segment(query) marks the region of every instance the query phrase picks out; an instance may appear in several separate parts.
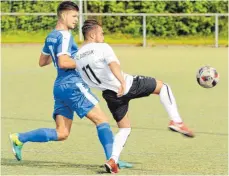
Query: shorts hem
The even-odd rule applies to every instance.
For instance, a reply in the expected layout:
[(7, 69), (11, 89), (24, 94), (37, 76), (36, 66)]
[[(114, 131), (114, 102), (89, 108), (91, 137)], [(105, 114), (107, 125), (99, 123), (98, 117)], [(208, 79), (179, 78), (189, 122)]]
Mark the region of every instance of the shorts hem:
[(117, 123), (121, 121), (126, 115), (128, 112), (128, 108), (124, 115), (120, 118), (117, 119), (119, 120), (116, 120), (117, 118), (113, 116), (113, 117)]
[(84, 114), (80, 115), (77, 114), (81, 119), (87, 116), (88, 113), (94, 108), (96, 104), (98, 104), (98, 102), (95, 104), (94, 104), (90, 107), (91, 108), (86, 111), (85, 112)]
[(52, 116), (55, 122), (56, 120), (56, 116), (59, 115), (64, 116), (64, 117), (69, 119), (72, 120), (73, 120), (73, 118), (74, 116), (69, 117), (69, 116), (63, 113), (53, 113), (53, 116)]

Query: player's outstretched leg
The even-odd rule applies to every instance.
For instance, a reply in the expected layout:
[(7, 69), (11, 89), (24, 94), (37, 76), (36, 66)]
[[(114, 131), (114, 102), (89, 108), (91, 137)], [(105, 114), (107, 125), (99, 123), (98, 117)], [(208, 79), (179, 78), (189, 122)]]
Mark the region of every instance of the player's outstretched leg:
[(169, 124), (168, 128), (173, 131), (178, 132), (188, 137), (194, 137), (194, 135), (192, 131), (184, 124), (180, 116), (178, 111), (176, 102), (171, 89), (169, 85), (157, 80), (157, 83), (155, 91), (152, 93), (157, 94), (159, 94), (161, 103), (163, 104), (171, 120)]
[(29, 142), (42, 142), (55, 141), (57, 140), (57, 136), (56, 129), (41, 128), (39, 129), (24, 133), (16, 133), (12, 134), (9, 136), (12, 147), (12, 150), (15, 156), (18, 161), (22, 160), (22, 156), (21, 151), (24, 143)]
[(42, 128), (27, 132), (23, 133), (16, 133), (12, 134), (9, 136), (12, 148), (13, 153), (18, 161), (21, 161), (22, 159), (22, 155), (21, 151), (23, 146), (26, 142), (40, 142), (59, 141), (67, 139), (68, 135), (69, 136), (72, 123), (72, 120), (60, 115), (57, 115), (55, 119), (56, 121), (56, 129), (44, 128)]

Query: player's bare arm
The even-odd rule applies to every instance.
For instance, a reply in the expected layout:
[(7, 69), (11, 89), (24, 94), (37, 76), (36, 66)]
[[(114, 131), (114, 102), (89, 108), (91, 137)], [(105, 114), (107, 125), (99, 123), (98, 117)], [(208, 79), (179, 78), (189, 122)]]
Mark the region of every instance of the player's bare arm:
[(119, 81), (121, 85), (118, 92), (117, 96), (122, 96), (124, 94), (125, 90), (125, 84), (126, 86), (124, 78), (121, 71), (120, 65), (116, 62), (115, 61), (110, 63), (109, 62), (109, 66), (112, 72)]
[(76, 68), (76, 64), (74, 60), (72, 59), (67, 55), (60, 55), (58, 58), (58, 64), (59, 68), (66, 69), (75, 69)]
[(48, 65), (52, 62), (52, 59), (50, 55), (46, 55), (42, 53), (41, 53), (39, 61), (39, 66), (42, 67)]

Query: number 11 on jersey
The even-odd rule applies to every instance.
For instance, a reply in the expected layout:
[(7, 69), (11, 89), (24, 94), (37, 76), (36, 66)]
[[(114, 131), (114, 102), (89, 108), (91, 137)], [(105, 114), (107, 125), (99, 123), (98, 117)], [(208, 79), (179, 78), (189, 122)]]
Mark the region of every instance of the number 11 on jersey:
[[(88, 78), (90, 80), (94, 83), (98, 85), (99, 84), (101, 84), (101, 82), (98, 78), (98, 76), (97, 78), (95, 74), (89, 65), (87, 65), (81, 69), (84, 71)], [(89, 71), (90, 72), (92, 77), (96, 80), (96, 82), (92, 80), (88, 73), (88, 69)]]

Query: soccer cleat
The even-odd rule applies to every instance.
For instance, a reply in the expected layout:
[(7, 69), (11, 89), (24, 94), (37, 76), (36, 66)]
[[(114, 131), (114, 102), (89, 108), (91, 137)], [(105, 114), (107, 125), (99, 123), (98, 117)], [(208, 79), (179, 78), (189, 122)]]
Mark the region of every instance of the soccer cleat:
[(13, 134), (12, 134), (9, 136), (12, 148), (12, 150), (15, 156), (18, 161), (21, 161), (22, 157), (21, 156), (21, 152), (23, 145), (23, 144), (20, 140), (19, 142), (18, 135), (19, 134), (15, 133)]
[(118, 165), (115, 163), (114, 158), (113, 160), (112, 158), (108, 160), (105, 164), (106, 165), (104, 165), (107, 172), (110, 173), (115, 174), (113, 173), (118, 173)]
[(127, 162), (121, 161), (119, 159), (118, 164), (119, 169), (126, 168), (132, 168), (133, 166), (133, 165)]
[(178, 132), (188, 137), (194, 137), (194, 136), (193, 132), (189, 129), (188, 128), (183, 122), (177, 123), (171, 120), (169, 124), (168, 128), (173, 131)]

